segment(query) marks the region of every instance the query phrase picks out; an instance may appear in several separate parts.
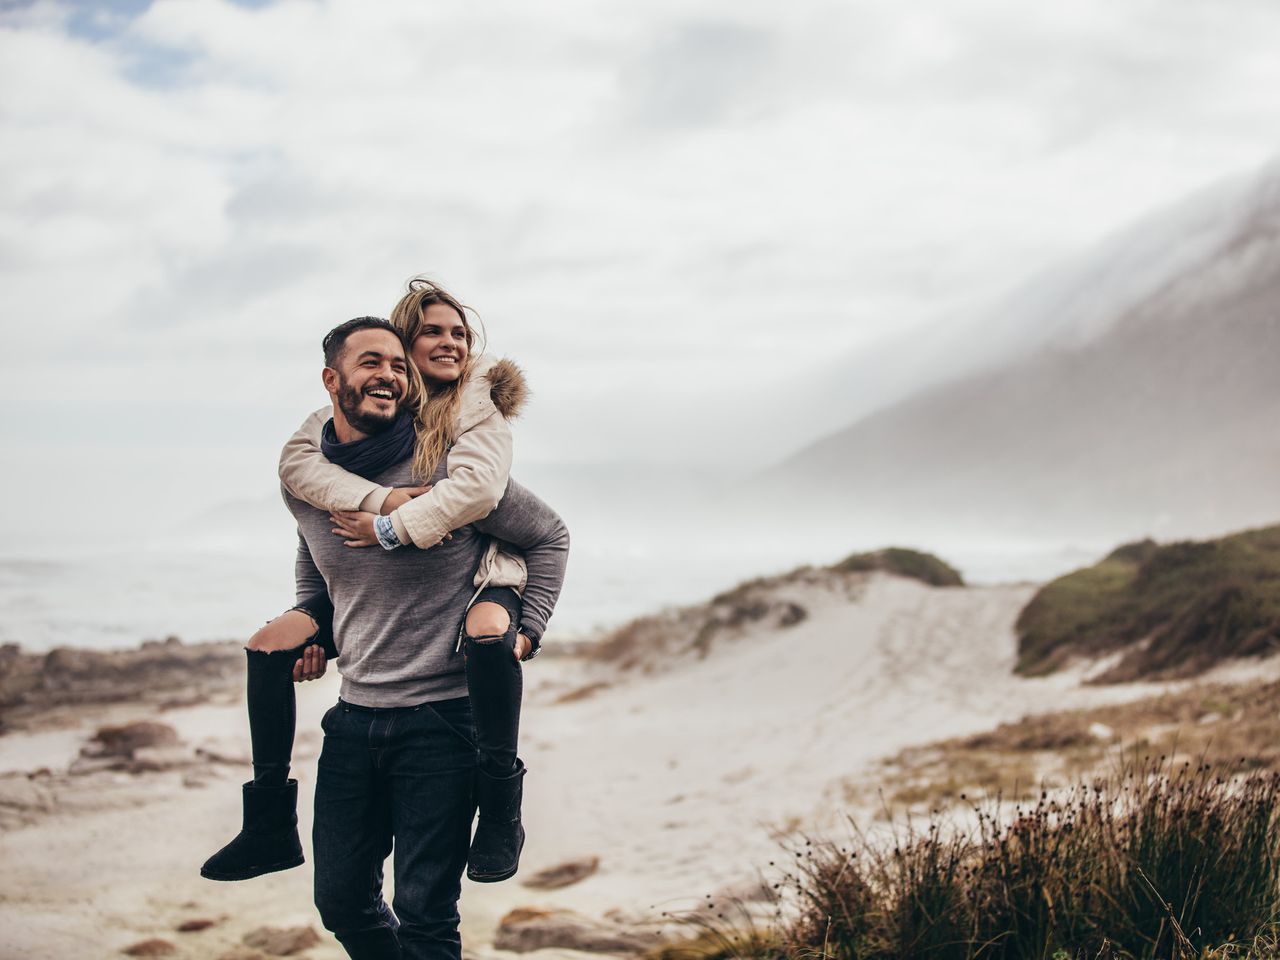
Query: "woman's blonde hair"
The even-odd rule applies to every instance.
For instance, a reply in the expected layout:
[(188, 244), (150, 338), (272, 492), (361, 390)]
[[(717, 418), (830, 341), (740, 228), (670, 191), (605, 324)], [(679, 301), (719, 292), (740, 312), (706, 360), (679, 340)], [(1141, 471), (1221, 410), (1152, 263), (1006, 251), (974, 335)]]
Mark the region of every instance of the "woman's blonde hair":
[(406, 396), (406, 405), (415, 415), (417, 434), (412, 469), (419, 482), (428, 483), (456, 437), (456, 427), (461, 403), (462, 387), (470, 375), (474, 360), (484, 349), (483, 327), (478, 333), (468, 318), (468, 312), (475, 313), (436, 282), (418, 275), (407, 282), (406, 291), (391, 312), (390, 321), (399, 332), (410, 355), (415, 341), (423, 329), (426, 309), (435, 304), (443, 304), (453, 309), (461, 319), (466, 332), (467, 355), (457, 379), (451, 383), (428, 386), (413, 361), (408, 364), (409, 390)]

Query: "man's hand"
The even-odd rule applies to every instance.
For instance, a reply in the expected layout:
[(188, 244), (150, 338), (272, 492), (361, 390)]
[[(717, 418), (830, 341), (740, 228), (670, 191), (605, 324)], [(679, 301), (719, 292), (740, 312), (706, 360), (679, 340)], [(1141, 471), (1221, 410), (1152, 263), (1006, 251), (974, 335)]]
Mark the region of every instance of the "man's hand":
[(532, 649), (532, 644), (528, 637), (518, 633), (514, 647), (513, 652), (517, 661), (521, 661), (526, 654)]
[(318, 679), (325, 674), (327, 663), (327, 659), (322, 647), (317, 644), (312, 644), (305, 649), (303, 655), (294, 663), (293, 676), (294, 683)]
[(335, 525), (331, 532), (344, 538), (344, 544), (349, 547), (366, 547), (378, 545), (378, 541), (374, 527), (375, 514), (363, 511), (335, 511), (330, 514), (330, 519)]
[(384, 501), (380, 509), (380, 513), (385, 516), (390, 514), (395, 510), (410, 500), (431, 490), (431, 485), (424, 486), (393, 488)]

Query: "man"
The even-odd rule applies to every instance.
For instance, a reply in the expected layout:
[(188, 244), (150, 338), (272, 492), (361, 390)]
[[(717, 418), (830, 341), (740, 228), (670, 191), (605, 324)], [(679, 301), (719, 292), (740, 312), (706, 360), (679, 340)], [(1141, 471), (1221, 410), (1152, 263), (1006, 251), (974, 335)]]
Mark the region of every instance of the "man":
[[(473, 591), (473, 576), (490, 536), (524, 546), (529, 573), (525, 604), (553, 604), (563, 577), (568, 537), (558, 516), (514, 481), (489, 517), (453, 532), (452, 538), (431, 549), (362, 550), (346, 547), (327, 513), (285, 493), (286, 503), (298, 522), (297, 594), (302, 599), (327, 586), (334, 608), (334, 634), (343, 678), (340, 699), (321, 721), (325, 736), (317, 774), (314, 829), (315, 897), (323, 922), (354, 958), (460, 958), (457, 902), (470, 839), (476, 758), (463, 655), (457, 649), (460, 627)], [(402, 404), (408, 391), (408, 359), (397, 332), (385, 319), (359, 318), (336, 327), (325, 339), (324, 384), (332, 399), (335, 439), (377, 470), (367, 474), (383, 486), (412, 487), (411, 452), (396, 435), (403, 432)], [(382, 866), (394, 849), (395, 890), (392, 912), (382, 897)]]

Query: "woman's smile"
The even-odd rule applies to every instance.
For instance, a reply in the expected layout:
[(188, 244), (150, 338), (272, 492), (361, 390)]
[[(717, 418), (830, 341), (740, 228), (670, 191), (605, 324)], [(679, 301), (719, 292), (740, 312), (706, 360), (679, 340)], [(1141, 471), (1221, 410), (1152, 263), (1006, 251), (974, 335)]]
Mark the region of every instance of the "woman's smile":
[(423, 323), (411, 349), (412, 359), (426, 380), (440, 382), (453, 382), (459, 378), (468, 353), (467, 328), (457, 311), (447, 304), (437, 303), (427, 306), (423, 312)]

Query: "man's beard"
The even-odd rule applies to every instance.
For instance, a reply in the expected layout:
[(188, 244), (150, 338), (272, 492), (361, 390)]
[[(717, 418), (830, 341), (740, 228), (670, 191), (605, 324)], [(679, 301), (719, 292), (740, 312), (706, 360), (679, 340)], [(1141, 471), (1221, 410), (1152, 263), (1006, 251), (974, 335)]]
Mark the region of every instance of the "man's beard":
[[(338, 406), (350, 426), (361, 433), (369, 436), (385, 431), (392, 426), (399, 411), (398, 396), (396, 406), (388, 416), (372, 411), (361, 411), (360, 406), (364, 398), (363, 392), (356, 390), (340, 373), (337, 397)], [(389, 383), (370, 383), (370, 387), (384, 386), (395, 393), (395, 386)]]

